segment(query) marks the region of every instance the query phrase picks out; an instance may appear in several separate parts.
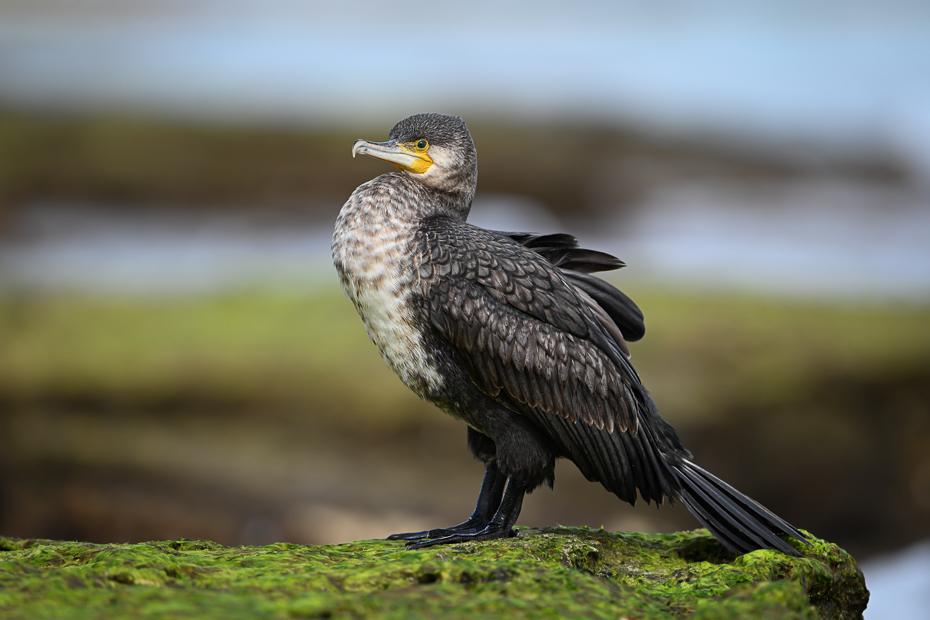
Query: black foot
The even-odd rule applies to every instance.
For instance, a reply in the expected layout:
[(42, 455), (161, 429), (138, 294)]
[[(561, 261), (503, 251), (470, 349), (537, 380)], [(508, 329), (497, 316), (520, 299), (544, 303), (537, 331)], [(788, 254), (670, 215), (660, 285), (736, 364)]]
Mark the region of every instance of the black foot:
[[(521, 481), (511, 479), (504, 492), (499, 508), (493, 518), (485, 526), (473, 527), (469, 526), (482, 519), (476, 519), (475, 515), (464, 523), (448, 530), (431, 530), (428, 537), (407, 539), (407, 549), (412, 550), (425, 548), (437, 545), (475, 541), (484, 541), (512, 537), (517, 534), (513, 529), (521, 509), (526, 487)], [(451, 534), (435, 536), (436, 533), (442, 534), (450, 530), (454, 530)], [(480, 514), (482, 510), (475, 513)]]
[(497, 470), (495, 466), (491, 465), (487, 468), (475, 510), (468, 520), (460, 524), (446, 528), (441, 528), (423, 531), (395, 534), (388, 536), (386, 540), (407, 540), (436, 539), (456, 535), (462, 535), (475, 534), (484, 530), (488, 527), (501, 503), (507, 478)]
[[(406, 546), (408, 550), (413, 550), (426, 548), (438, 545), (467, 542), (486, 541), (517, 536), (517, 532), (510, 526), (502, 526), (491, 522), (486, 528), (479, 531), (474, 531), (466, 533), (460, 533), (422, 540), (409, 540)], [(435, 531), (444, 531), (442, 530), (432, 530)]]
[(445, 528), (440, 528), (416, 532), (394, 534), (387, 537), (387, 540), (408, 540), (433, 539), (463, 534), (475, 533), (484, 529), (487, 527), (487, 521), (471, 519), (458, 525)]

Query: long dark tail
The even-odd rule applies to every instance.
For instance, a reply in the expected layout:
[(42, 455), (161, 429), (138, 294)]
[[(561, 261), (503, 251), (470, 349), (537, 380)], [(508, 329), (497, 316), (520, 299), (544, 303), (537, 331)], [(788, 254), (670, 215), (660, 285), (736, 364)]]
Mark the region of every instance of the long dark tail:
[(710, 473), (687, 460), (683, 460), (679, 465), (672, 467), (681, 483), (681, 500), (690, 511), (709, 531), (731, 551), (737, 555), (760, 549), (776, 549), (791, 555), (799, 555), (798, 551), (778, 535), (784, 534), (806, 543), (807, 537), (791, 525), (761, 505)]

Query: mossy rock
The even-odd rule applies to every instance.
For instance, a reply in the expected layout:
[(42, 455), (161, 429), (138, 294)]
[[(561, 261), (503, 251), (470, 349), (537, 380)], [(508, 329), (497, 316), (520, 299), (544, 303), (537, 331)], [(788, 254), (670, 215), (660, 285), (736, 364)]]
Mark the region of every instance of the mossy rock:
[(860, 618), (869, 598), (863, 575), (852, 558), (837, 546), (814, 538), (810, 546), (798, 545), (804, 556), (796, 558), (769, 551), (758, 551), (734, 558), (704, 530), (671, 534), (616, 533), (582, 528), (522, 529), (515, 539), (461, 544), (409, 552), (399, 542), (369, 541), (318, 547), (283, 543), (262, 547), (227, 547), (203, 540), (110, 545), (0, 538), (0, 616), (7, 618), (126, 618), (149, 617), (196, 618), (414, 618), (418, 617), (583, 618)]

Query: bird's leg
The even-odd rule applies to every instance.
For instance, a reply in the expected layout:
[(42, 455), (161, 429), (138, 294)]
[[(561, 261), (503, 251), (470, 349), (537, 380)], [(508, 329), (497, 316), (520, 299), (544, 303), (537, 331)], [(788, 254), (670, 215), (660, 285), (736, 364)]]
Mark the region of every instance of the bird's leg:
[(501, 503), (507, 477), (499, 471), (495, 465), (491, 464), (487, 467), (475, 509), (469, 520), (454, 526), (417, 532), (394, 534), (386, 539), (391, 540), (414, 540), (427, 538), (432, 539), (463, 533), (476, 532), (484, 529), (492, 520)]
[(510, 478), (498, 510), (487, 526), (480, 530), (457, 533), (437, 538), (432, 538), (424, 540), (409, 540), (406, 549), (411, 550), (444, 544), (474, 541), (482, 541), (515, 536), (514, 526), (520, 513), (527, 486), (522, 480)]

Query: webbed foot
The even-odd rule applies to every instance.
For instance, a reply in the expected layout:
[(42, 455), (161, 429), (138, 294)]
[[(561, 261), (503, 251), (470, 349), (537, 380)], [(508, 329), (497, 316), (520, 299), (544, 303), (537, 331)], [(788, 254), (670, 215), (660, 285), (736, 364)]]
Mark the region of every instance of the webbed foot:
[(463, 534), (475, 533), (485, 529), (488, 525), (488, 520), (475, 519), (474, 516), (467, 521), (457, 525), (446, 528), (440, 528), (415, 532), (393, 534), (387, 537), (387, 540), (406, 540), (410, 541), (422, 539), (434, 539)]
[[(493, 522), (480, 531), (465, 532), (436, 537), (430, 537), (424, 540), (408, 540), (406, 547), (410, 550), (422, 549), (437, 545), (468, 542), (484, 541), (517, 536), (517, 532), (512, 527), (499, 524)], [(434, 530), (429, 533), (440, 532), (444, 530)]]
[[(481, 508), (488, 503), (479, 500), (479, 507), (469, 520), (462, 524), (448, 528), (419, 532), (393, 535), (388, 539), (397, 540), (407, 540), (407, 550), (415, 550), (437, 545), (476, 541), (484, 541), (512, 537), (517, 534), (513, 529), (522, 507), (522, 503), (527, 487), (519, 480), (511, 479), (507, 484), (498, 508), (492, 519), (485, 520), (486, 511)], [(494, 486), (496, 496), (496, 490), (499, 486), (496, 478)], [(482, 497), (485, 494), (483, 484)], [(488, 476), (484, 482), (488, 482)]]

